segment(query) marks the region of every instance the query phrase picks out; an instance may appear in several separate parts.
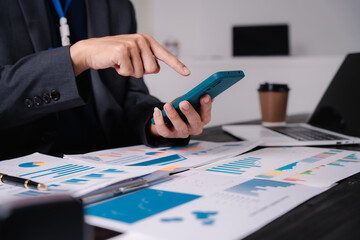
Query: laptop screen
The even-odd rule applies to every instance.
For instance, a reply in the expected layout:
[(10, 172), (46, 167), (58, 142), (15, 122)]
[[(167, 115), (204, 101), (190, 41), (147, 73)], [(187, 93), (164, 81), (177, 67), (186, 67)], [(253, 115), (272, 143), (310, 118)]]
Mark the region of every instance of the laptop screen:
[(360, 137), (360, 53), (348, 54), (336, 74), (322, 98), (317, 106), (308, 123), (314, 126), (340, 133), (352, 136)]

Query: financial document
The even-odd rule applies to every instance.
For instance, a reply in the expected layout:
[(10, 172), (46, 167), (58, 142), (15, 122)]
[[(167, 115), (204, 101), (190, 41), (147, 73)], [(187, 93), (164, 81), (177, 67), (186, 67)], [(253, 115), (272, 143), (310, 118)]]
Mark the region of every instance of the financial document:
[(213, 164), (207, 165), (198, 169), (198, 170), (222, 175), (239, 176), (280, 181), (290, 183), (296, 183), (316, 187), (328, 187), (340, 180), (360, 172), (360, 152), (332, 149), (309, 147), (282, 147), (280, 148), (266, 148), (248, 153), (240, 156), (219, 161)]
[(123, 166), (112, 167), (108, 165), (88, 163), (82, 161), (78, 161), (54, 157), (37, 153), (30, 155), (0, 162), (0, 168), (2, 173), (27, 179), (47, 185), (49, 191), (44, 191), (30, 190), (23, 188), (4, 184), (0, 184), (0, 204), (9, 201), (26, 198), (60, 193), (63, 194), (69, 194), (75, 197), (78, 197), (95, 190), (126, 179), (143, 175), (157, 170), (161, 167), (141, 167), (135, 168)]
[(248, 141), (240, 142), (223, 142), (191, 141), (188, 145), (179, 147), (169, 147), (153, 148), (142, 145), (122, 148), (118, 148), (94, 152), (78, 155), (64, 155), (65, 158), (85, 161), (91, 163), (100, 163), (112, 165), (137, 166), (163, 166), (176, 163), (179, 163), (179, 168), (183, 167), (187, 168), (196, 167), (216, 161), (225, 158), (235, 156), (255, 148), (260, 143)]
[(239, 239), (248, 235), (310, 198), (328, 189), (329, 188), (315, 188), (293, 183), (287, 183), (270, 180), (245, 178), (214, 174), (205, 172), (198, 172), (191, 170), (171, 181), (138, 192), (90, 206), (85, 208), (86, 220), (91, 224), (104, 227), (123, 232), (137, 232), (158, 239)]
[(160, 169), (177, 167), (190, 170), (171, 175), (171, 179), (144, 189), (85, 206), (86, 221), (93, 225), (127, 233), (123, 237), (145, 236), (149, 239), (237, 239), (245, 237), (307, 200), (325, 191), (336, 184), (340, 180), (360, 172), (360, 153), (355, 151), (309, 147), (292, 147), (266, 148), (245, 153), (256, 146), (256, 142), (241, 142), (217, 143), (198, 141), (191, 141), (188, 146), (175, 148), (150, 148), (143, 145), (131, 147), (113, 149), (80, 155), (71, 155), (63, 159), (37, 153), (23, 157), (0, 162), (1, 172), (46, 184), (51, 191), (39, 191), (0, 184), (0, 204), (11, 200), (65, 192), (77, 197), (119, 181), (151, 173)]
[(303, 147), (285, 147), (281, 148), (265, 148), (238, 156), (218, 161), (177, 175), (171, 180), (141, 191), (85, 207), (86, 220), (92, 224), (123, 232), (128, 232), (128, 236), (148, 236), (155, 239), (240, 239), (250, 234), (309, 199), (325, 191), (336, 184), (340, 180), (360, 172), (360, 156), (359, 152), (323, 148)]

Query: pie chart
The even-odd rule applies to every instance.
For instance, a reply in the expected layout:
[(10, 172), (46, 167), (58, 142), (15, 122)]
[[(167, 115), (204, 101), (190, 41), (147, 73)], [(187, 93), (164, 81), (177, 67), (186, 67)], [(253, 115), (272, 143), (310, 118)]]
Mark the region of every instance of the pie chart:
[(17, 166), (20, 166), (18, 167), (28, 168), (33, 167), (37, 167), (45, 165), (45, 163), (43, 162), (26, 162), (28, 163), (23, 163)]

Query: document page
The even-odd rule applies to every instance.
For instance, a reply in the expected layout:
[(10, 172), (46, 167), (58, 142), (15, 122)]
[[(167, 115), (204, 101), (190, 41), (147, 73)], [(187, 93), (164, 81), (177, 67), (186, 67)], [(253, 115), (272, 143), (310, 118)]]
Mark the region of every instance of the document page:
[(159, 184), (144, 190), (85, 207), (86, 219), (91, 224), (105, 227), (119, 231), (141, 234), (159, 239), (238, 239), (247, 236), (302, 203), (335, 185), (337, 181), (350, 176), (360, 171), (360, 157), (359, 152), (333, 149), (306, 147), (283, 147), (279, 148), (265, 148), (238, 156), (218, 161), (174, 176), (173, 180)]
[(135, 168), (123, 166), (111, 167), (107, 165), (87, 163), (80, 161), (59, 158), (37, 153), (30, 155), (0, 162), (1, 173), (22, 178), (27, 179), (44, 184), (48, 187), (48, 191), (29, 190), (24, 188), (5, 184), (0, 184), (0, 204), (5, 201), (10, 201), (16, 199), (23, 199), (27, 197), (39, 196), (60, 193), (66, 193), (76, 197), (119, 181), (149, 173), (159, 169), (161, 167), (139, 167)]
[(360, 172), (360, 152), (332, 149), (309, 147), (281, 147), (279, 148), (266, 148), (251, 152), (240, 156), (219, 161), (215, 163), (198, 168), (199, 171), (203, 171), (215, 173), (220, 175), (239, 176), (280, 181), (284, 182), (304, 184), (309, 186), (320, 187), (326, 187), (330, 186), (338, 181), (357, 173)]
[(308, 199), (328, 189), (329, 188), (316, 188), (294, 183), (287, 183), (264, 179), (252, 179), (235, 176), (222, 175), (205, 172), (198, 172), (191, 170), (172, 180), (147, 189), (97, 204), (85, 208), (86, 220), (91, 224), (105, 227), (119, 231), (137, 232), (158, 239), (238, 239), (244, 237), (260, 228)]
[(85, 161), (91, 163), (100, 163), (112, 165), (137, 166), (162, 166), (177, 163), (179, 163), (179, 168), (186, 168), (199, 166), (216, 161), (223, 158), (235, 156), (250, 150), (258, 146), (258, 142), (243, 141), (245, 142), (223, 142), (191, 141), (188, 145), (179, 147), (169, 147), (153, 148), (142, 145), (122, 148), (118, 148), (78, 155), (65, 155), (65, 158)]

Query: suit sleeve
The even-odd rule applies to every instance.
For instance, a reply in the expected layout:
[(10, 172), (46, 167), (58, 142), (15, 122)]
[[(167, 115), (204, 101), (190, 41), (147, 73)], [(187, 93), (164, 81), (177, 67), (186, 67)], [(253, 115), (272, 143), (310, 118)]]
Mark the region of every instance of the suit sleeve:
[(69, 47), (62, 47), (51, 50), (44, 51), (27, 56), (20, 59), (12, 65), (6, 65), (0, 66), (0, 129), (12, 127), (27, 123), (49, 114), (84, 104), (83, 100), (79, 94), (71, 60)]
[[(134, 144), (139, 141), (144, 144), (150, 146), (156, 147), (161, 146), (184, 145), (188, 144), (190, 138), (181, 139), (179, 138), (173, 139), (169, 138), (155, 137), (151, 135), (149, 131), (151, 122), (152, 115), (155, 107), (162, 109), (164, 104), (155, 97), (150, 95), (147, 87), (144, 82), (142, 78), (138, 79), (136, 78), (130, 77), (128, 81), (127, 95), (125, 102), (125, 108), (127, 115), (126, 131), (130, 141)], [(128, 5), (130, 9), (131, 15), (130, 33), (136, 33), (136, 28), (137, 28), (134, 8), (131, 2), (129, 0)]]

